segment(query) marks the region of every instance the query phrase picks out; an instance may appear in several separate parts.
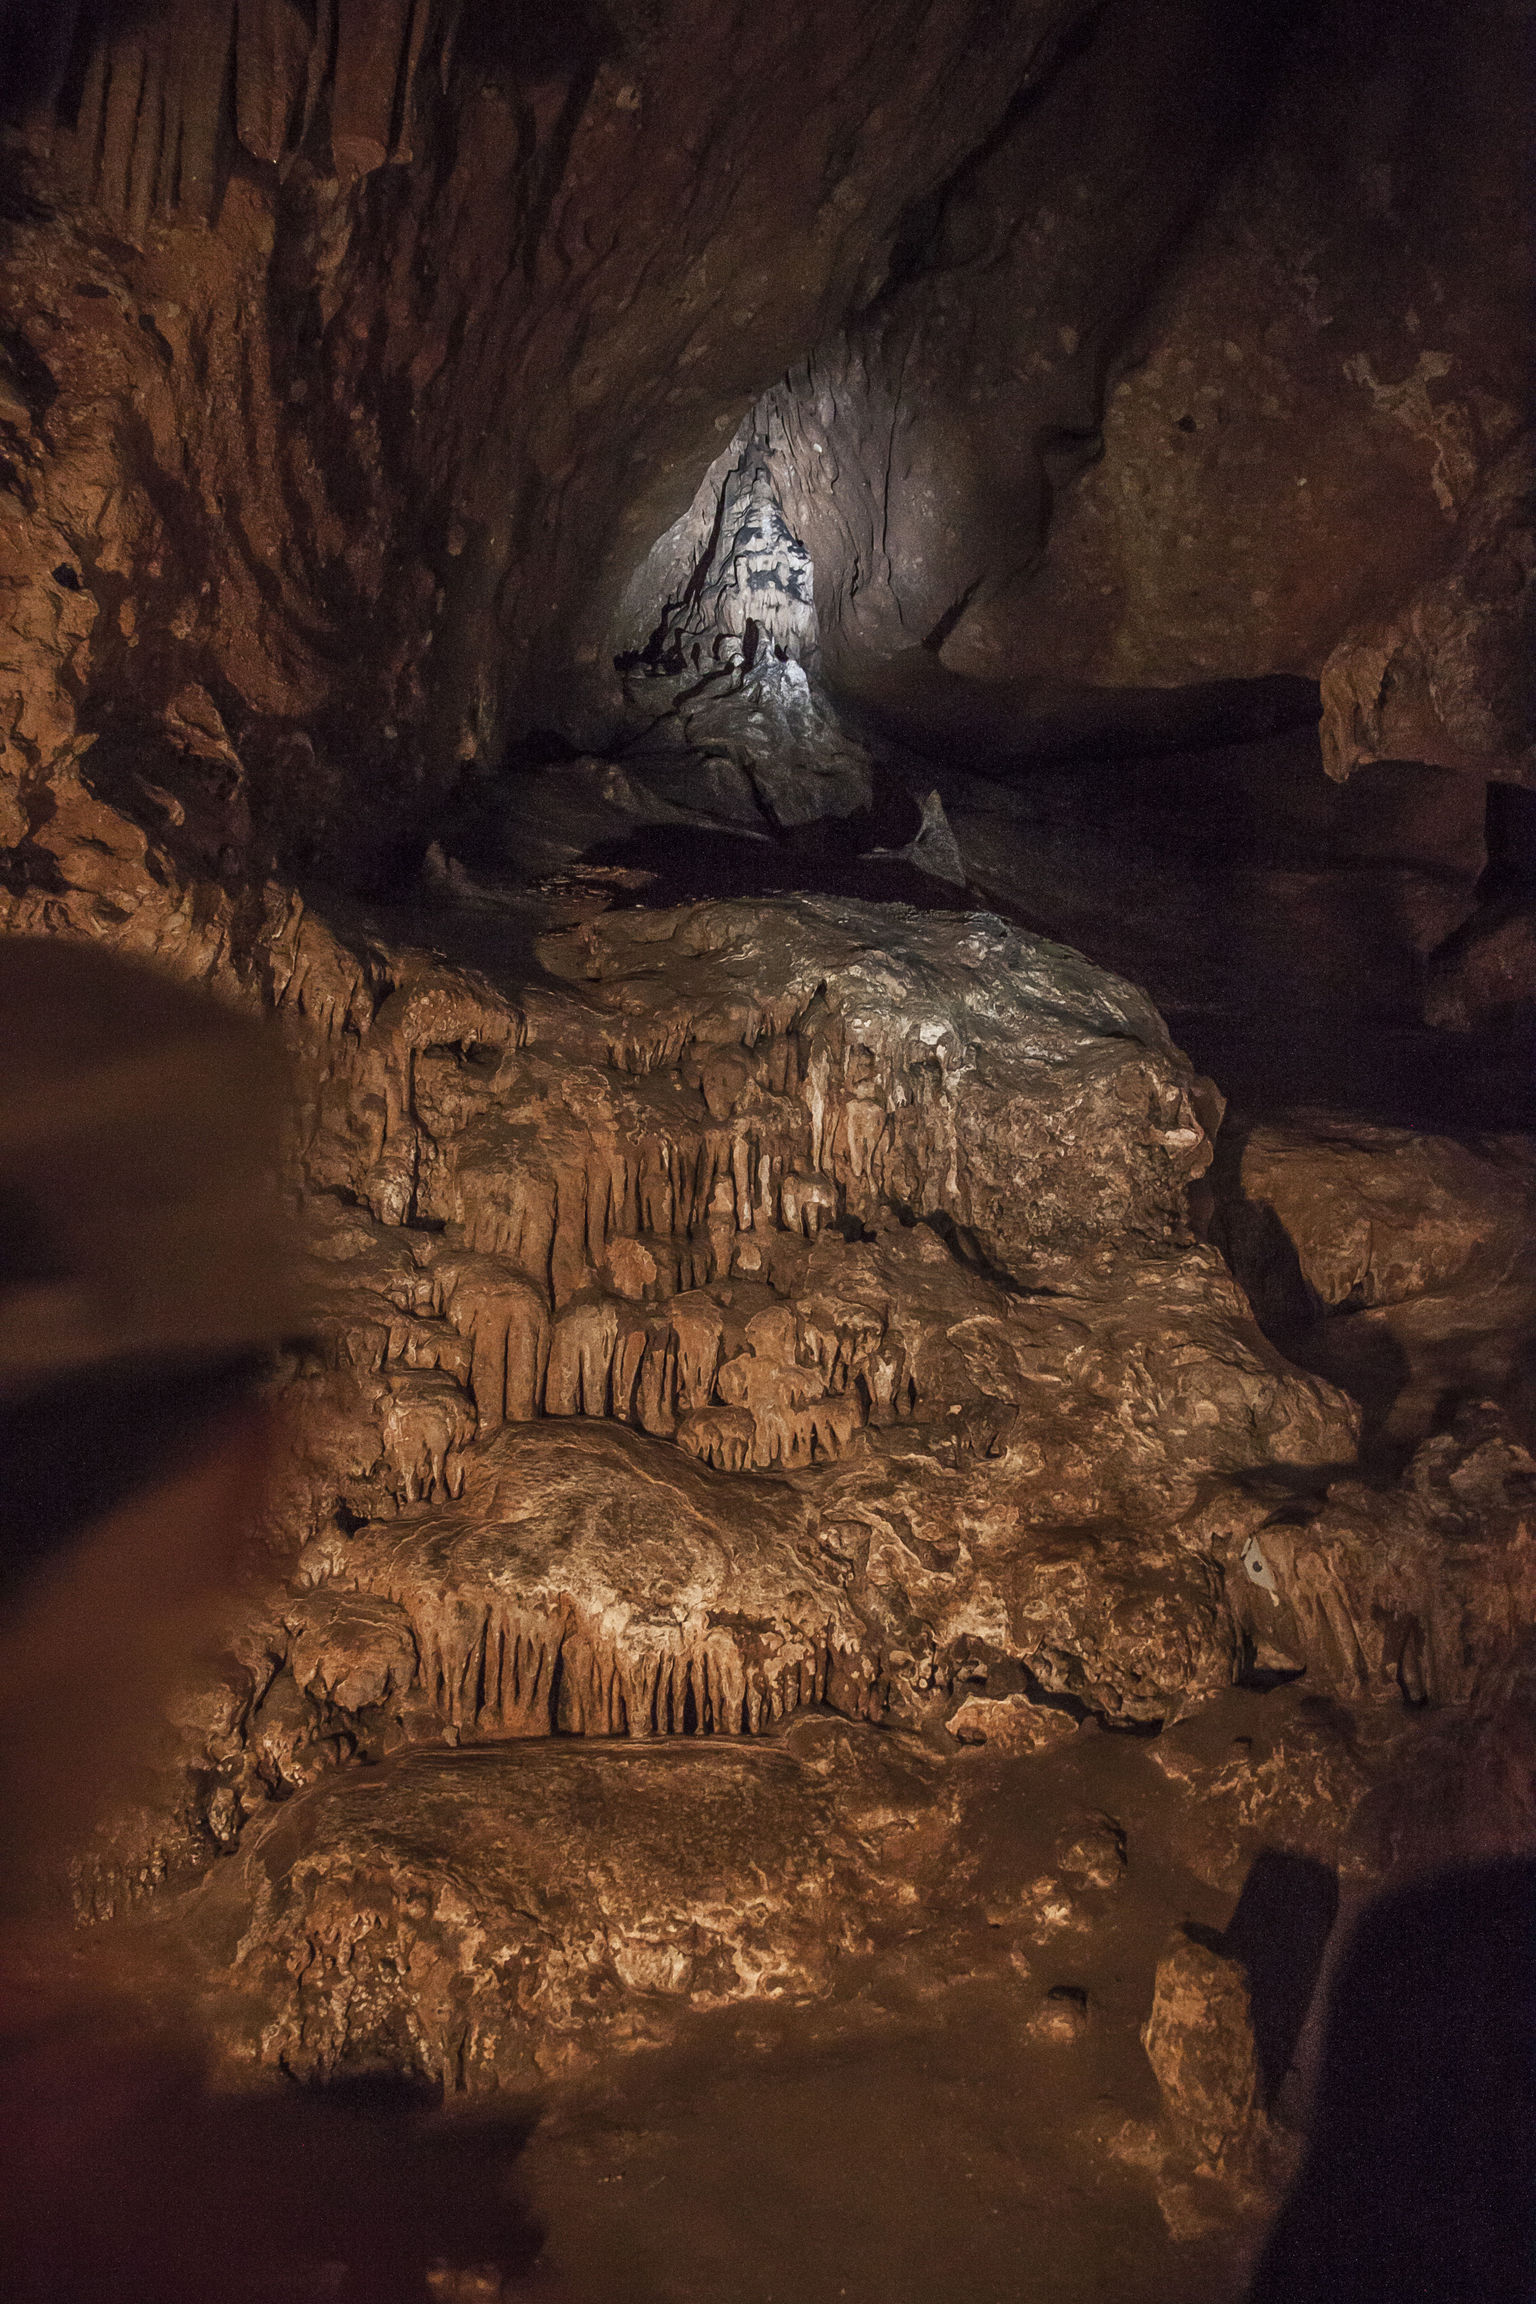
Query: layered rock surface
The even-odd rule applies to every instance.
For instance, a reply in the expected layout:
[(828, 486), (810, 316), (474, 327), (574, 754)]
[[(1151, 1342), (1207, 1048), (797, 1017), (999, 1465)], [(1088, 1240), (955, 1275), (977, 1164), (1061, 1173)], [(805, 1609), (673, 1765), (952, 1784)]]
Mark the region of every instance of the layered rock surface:
[[(311, 1099), (294, 1157), (310, 1191), (318, 1256), (316, 1352), (288, 1388), (296, 1448), (271, 1520), (289, 1589), (248, 1611), (229, 1676), (195, 1705), (190, 1806), (126, 1870), (146, 1877), (237, 1836), (244, 1812), (348, 1753), (380, 1754), (403, 1740), (541, 1734), (755, 1733), (806, 1704), (938, 1727), (974, 1654), (1113, 1718), (1156, 1720), (1232, 1679), (1242, 1647), (1225, 1589), (1239, 1540), (1273, 1508), (1243, 1483), (1263, 1464), (1327, 1467), (1353, 1452), (1354, 1415), (1341, 1396), (1279, 1361), (1214, 1255), (1188, 1232), (1184, 1194), (1209, 1157), (1200, 1084), (1133, 989), (986, 916), (938, 916), (807, 900), (610, 914), (548, 936), (515, 993), (418, 955), (359, 964), (310, 918), (294, 915), (281, 1003), (309, 1050)], [(188, 956), (184, 913), (161, 913), (162, 948)], [(229, 920), (204, 949), (216, 973), (231, 966)], [(58, 899), (34, 894), (12, 917), (60, 919)]]
[[(1486, 1686), (1532, 1613), (1528, 1459), (1490, 1415), (1429, 1444), (1399, 1488), (1350, 1478), (1357, 1413), (1340, 1392), (1286, 1364), (1187, 1215), (1220, 1104), (1171, 1046), (1154, 1010), (1125, 982), (988, 917), (808, 898), (595, 911), (585, 898), (433, 916), (442, 934), (475, 939), (480, 969), (360, 932), (344, 937), (270, 890), (260, 902), (178, 887), (170, 865), (79, 784), (61, 786), (6, 925), (120, 939), (228, 992), (270, 1004), (285, 1024), (306, 1083), (293, 1178), (304, 1193), (316, 1252), (315, 1340), (284, 1394), (295, 1445), (273, 1503), (269, 1562), (240, 1606), (226, 1666), (187, 1690), (144, 1807), (124, 1816), (79, 1874), (83, 1908), (117, 1911), (157, 1885), (187, 1882), (220, 1852), (216, 1904), (251, 1923), (242, 1959), (250, 2006), (288, 2009), (262, 2049), (316, 2069), (398, 2052), (436, 2075), (494, 2081), (531, 2058), (625, 2035), (634, 1988), (684, 2010), (749, 1990), (739, 1965), (697, 1918), (687, 1942), (641, 1940), (650, 1982), (626, 1984), (624, 1927), (563, 2014), (549, 2014), (575, 1954), (524, 1910), (512, 1852), (480, 1881), (455, 1849), (507, 1741), (619, 1740), (631, 1752), (743, 1740), (803, 1787), (773, 1816), (772, 1844), (834, 1846), (853, 1830), (845, 1880), (775, 1892), (763, 1959), (807, 1960), (816, 1931), (871, 1928), (898, 1908), (907, 1856), (866, 1876), (848, 1807), (863, 1764), (826, 1794), (770, 1757), (793, 1724), (840, 1714), (919, 1741), (887, 1749), (923, 1832), (949, 1833), (944, 1755), (1050, 1755), (1086, 1720), (1154, 1728), (1206, 1706), (1255, 1661), (1352, 1700), (1460, 1701)], [(1528, 1187), (1520, 1149), (1415, 1151), (1443, 1179), (1445, 1238), (1420, 1236), (1399, 1276), (1366, 1135), (1248, 1138), (1245, 1175), (1255, 1201), (1283, 1203), (1316, 1293), (1388, 1294), (1492, 1255), (1486, 1226), (1465, 1216), (1468, 1173), (1504, 1207), (1514, 1254)], [(319, 1953), (298, 2003), (275, 1994), (281, 1949), (314, 1923)], [(694, 1909), (685, 1851), (624, 1909)], [(1315, 1162), (1342, 1162), (1371, 1212), (1357, 1241)], [(647, 1777), (596, 1778), (606, 1834)], [(1330, 1759), (1323, 1805), (1343, 1814), (1366, 1780)], [(487, 1929), (507, 1948), (495, 1989), (478, 1974)], [(370, 1813), (406, 1841), (387, 1861), (369, 1850)], [(585, 1776), (508, 1776), (499, 1800)], [(1286, 1799), (1305, 1754), (1276, 1761), (1273, 1797)], [(549, 1822), (545, 1790), (528, 1811), (530, 1849)]]

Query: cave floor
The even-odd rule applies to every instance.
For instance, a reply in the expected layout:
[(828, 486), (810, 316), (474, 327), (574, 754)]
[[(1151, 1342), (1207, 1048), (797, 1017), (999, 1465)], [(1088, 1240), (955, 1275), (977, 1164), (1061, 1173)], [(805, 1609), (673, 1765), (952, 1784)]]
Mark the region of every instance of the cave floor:
[(1081, 2142), (1095, 2120), (1114, 2128), (1150, 2080), (1122, 2029), (1072, 2050), (1021, 2043), (1018, 2007), (1003, 1993), (980, 1990), (871, 2038), (804, 2015), (725, 2027), (679, 2051), (624, 2067), (604, 2091), (556, 2101), (527, 2158), (535, 2197), (550, 2224), (552, 2256), (577, 2303), (700, 2304), (727, 2294), (745, 2304), (835, 2304), (844, 2299), (924, 2304), (951, 2292), (991, 2304), (1216, 2304), (1239, 2293), (1232, 2241), (1175, 2247), (1147, 2187)]
[[(376, 2139), (403, 2197), (461, 2157), (465, 2217), (484, 2235), (487, 2197), (512, 2173), (547, 2234), (542, 2274), (562, 2304), (842, 2304), (927, 2304), (952, 2292), (988, 2304), (1237, 2304), (1271, 2197), (1238, 2170), (1202, 2171), (1160, 2115), (1159, 2088), (1140, 2041), (1160, 1955), (1186, 1922), (1248, 1959), (1261, 2070), (1271, 2090), (1308, 2069), (1311, 1999), (1350, 1813), (1367, 1787), (1390, 1781), (1416, 1728), (1398, 1713), (1325, 1701), (1288, 1682), (1229, 1691), (1158, 1735), (1114, 1733), (1091, 1721), (1051, 1750), (1021, 1756), (961, 1748), (948, 1768), (982, 1777), (981, 1826), (965, 1851), (963, 1917), (915, 1910), (896, 1940), (877, 1934), (840, 1961), (830, 1995), (685, 2014), (657, 1993), (632, 2003), (619, 2037), (581, 2043), (569, 2062), (510, 2098), (475, 2093), (423, 2126), (382, 2102)], [(235, 1867), (74, 1943), (99, 1984), (219, 2038), (229, 1947), (216, 1917)], [(323, 2114), (330, 2089), (261, 2086), (234, 2066), (238, 2125), (221, 2144), (220, 2087), (201, 2116), (215, 2164), (284, 2166), (297, 2120)], [(571, 1748), (559, 1738), (421, 1756), (483, 1779), (485, 1829), (492, 1830), (500, 1775), (556, 1766)], [(1075, 1875), (1062, 1850), (1108, 1821), (1124, 1864)], [(765, 1751), (703, 1742), (668, 1749), (676, 1767), (711, 1769)], [(499, 2279), (468, 2273), (431, 2291), (458, 2304), (502, 2295)], [(624, 1769), (637, 1747), (585, 1741), (583, 1754)], [(404, 2263), (377, 2299), (418, 2295)], [(383, 1785), (417, 1764), (409, 1755), (367, 1771)], [(360, 2117), (355, 2099), (336, 2112), (349, 2131)]]
[[(711, 2304), (724, 2293), (744, 2304), (929, 2304), (950, 2292), (986, 2304), (1221, 2304), (1240, 2296), (1259, 2223), (1212, 2183), (1204, 2207), (1220, 2230), (1172, 2238), (1159, 2206), (1158, 2089), (1138, 2038), (1169, 1931), (1187, 1919), (1217, 1930), (1231, 1923), (1236, 1898), (1195, 1871), (1207, 1831), (1185, 1786), (1156, 1766), (1146, 1740), (1087, 1729), (1059, 1752), (999, 1765), (994, 1848), (978, 1851), (977, 1909), (987, 1905), (987, 1872), (1017, 1871), (1021, 1840), (1048, 1880), (1053, 1850), (1069, 1820), (1108, 1813), (1126, 1831), (1127, 1870), (1114, 1887), (1046, 1897), (1068, 1920), (1013, 1937), (1014, 1965), (999, 1957), (999, 1928), (980, 1919), (971, 1980), (926, 1988), (920, 1932), (901, 1972), (851, 1978), (839, 2003), (698, 2018), (678, 2043), (553, 2088), (523, 2164), (572, 2304)], [(1303, 1701), (1286, 1689), (1232, 1692), (1179, 1731), (1182, 1744), (1217, 1761), (1251, 1743), (1256, 1755)], [(1038, 2021), (1061, 1988), (1085, 1992), (1089, 2020), (1080, 2034), (1051, 2038)], [(1170, 2198), (1198, 2223), (1201, 2188), (1175, 2163)]]

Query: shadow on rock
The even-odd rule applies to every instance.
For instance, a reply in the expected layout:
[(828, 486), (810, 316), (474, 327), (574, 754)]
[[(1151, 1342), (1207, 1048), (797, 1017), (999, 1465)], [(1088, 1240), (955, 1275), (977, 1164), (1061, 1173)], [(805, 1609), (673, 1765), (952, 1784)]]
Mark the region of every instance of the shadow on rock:
[(1446, 2304), (1529, 2297), (1536, 2254), (1536, 2197), (1532, 2153), (1536, 2125), (1536, 1861), (1517, 1859), (1454, 1870), (1378, 1901), (1362, 1919), (1332, 1987), (1324, 2061), (1306, 2160), (1271, 2235), (1251, 2290), (1251, 2304)]

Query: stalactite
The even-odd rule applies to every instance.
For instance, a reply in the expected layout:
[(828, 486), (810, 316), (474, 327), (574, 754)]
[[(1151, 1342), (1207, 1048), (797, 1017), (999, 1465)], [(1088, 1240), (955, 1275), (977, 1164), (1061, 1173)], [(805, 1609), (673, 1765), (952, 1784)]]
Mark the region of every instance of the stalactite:
[(481, 1432), (494, 1431), (502, 1421), (527, 1421), (539, 1413), (544, 1397), (551, 1338), (549, 1312), (541, 1291), (520, 1275), (487, 1258), (459, 1254), (438, 1258), (435, 1269), (447, 1318), (470, 1343), (472, 1354), (470, 1381)]
[(604, 1416), (611, 1402), (611, 1374), (620, 1336), (622, 1307), (606, 1296), (582, 1296), (568, 1303), (554, 1320), (545, 1391), (545, 1413), (557, 1416)]
[(830, 1631), (742, 1630), (697, 1613), (670, 1623), (638, 1618), (627, 1605), (594, 1613), (568, 1596), (528, 1602), (414, 1573), (396, 1556), (379, 1563), (386, 1596), (404, 1609), (416, 1650), (418, 1687), (446, 1726), (462, 1739), (548, 1735), (632, 1737), (758, 1734), (802, 1705), (826, 1701), (834, 1687), (853, 1692), (861, 1714), (878, 1673), (873, 1660), (847, 1654), (833, 1642)]
[(459, 1496), (464, 1484), (463, 1452), (474, 1435), (475, 1419), (471, 1402), (455, 1383), (444, 1377), (434, 1381), (413, 1376), (385, 1378), (380, 1403), (380, 1427), (384, 1456), (399, 1486), (402, 1500), (411, 1503)]
[(674, 1299), (667, 1311), (675, 1346), (676, 1405), (684, 1411), (707, 1405), (713, 1396), (724, 1332), (724, 1316), (718, 1304), (705, 1294), (693, 1293)]
[(818, 1172), (809, 1174), (797, 1171), (783, 1178), (780, 1190), (780, 1214), (784, 1228), (810, 1239), (817, 1237), (823, 1225), (835, 1219), (839, 1205), (837, 1188), (830, 1178)]

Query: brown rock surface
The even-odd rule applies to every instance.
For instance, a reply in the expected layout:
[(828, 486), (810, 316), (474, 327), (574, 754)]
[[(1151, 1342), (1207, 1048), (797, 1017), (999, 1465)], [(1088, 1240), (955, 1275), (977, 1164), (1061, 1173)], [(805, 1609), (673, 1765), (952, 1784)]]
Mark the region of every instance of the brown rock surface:
[[(595, 2295), (771, 2294), (1016, 2295), (1022, 2200), (1040, 2289), (1065, 2304), (1223, 2303), (1281, 2157), (1269, 2120), (1316, 1970), (1301, 1888), (1363, 1894), (1422, 1841), (1456, 1855), (1530, 1844), (1532, 1555), (1530, 1145), (1483, 1041), (1529, 1006), (1529, 887), (1489, 895), (1481, 781), (1530, 779), (1516, 654), (1530, 563), (1513, 8), (1230, 12), (1211, 0), (585, 5), (162, 0), (69, 8), (40, 30), (0, 3), (0, 929), (97, 939), (277, 1017), (303, 1079), (287, 1167), (313, 1241), (313, 1336), (281, 1368), (282, 1464), (222, 1655), (187, 1675), (152, 1774), (72, 1870), (104, 1957), (185, 1966), (225, 2084), (391, 2078), (489, 2094), (538, 2082), (556, 2112), (542, 2174)], [(758, 2210), (761, 2171), (835, 2201), (816, 2217)], [(678, 2220), (650, 2195), (684, 2169), (715, 2172)]]
[[(1242, 1482), (1264, 1462), (1328, 1465), (1352, 1453), (1354, 1418), (1339, 1395), (1285, 1367), (1259, 1335), (1218, 1260), (1189, 1236), (1182, 1197), (1209, 1154), (1190, 1073), (1132, 990), (983, 916), (941, 918), (807, 901), (614, 914), (540, 945), (549, 972), (512, 995), (420, 955), (360, 965), (307, 916), (289, 911), (282, 1000), (314, 1082), (296, 1162), (316, 1197), (320, 1350), (288, 1392), (296, 1450), (271, 1514), (277, 1586), (249, 1612), (228, 1671), (188, 1704), (186, 1781), (136, 1859), (119, 1839), (87, 1900), (98, 1905), (227, 1844), (261, 1803), (346, 1757), (425, 1737), (756, 1732), (803, 1704), (937, 1726), (974, 1658), (1115, 1719), (1161, 1719), (1232, 1679), (1242, 1649), (1225, 1591), (1230, 1546), (1267, 1511)], [(186, 954), (184, 912), (160, 918), (160, 951)], [(59, 918), (60, 899), (32, 895), (13, 916)], [(229, 907), (214, 950), (228, 955), (238, 915)]]
[(1458, 1398), (1502, 1395), (1522, 1420), (1531, 1335), (1536, 1329), (1536, 1263), (1533, 1259), (1533, 1145), (1523, 1136), (1459, 1140), (1308, 1113), (1239, 1130), (1224, 1147), (1218, 1169), (1218, 1237), (1270, 1333), (1282, 1346), (1365, 1401), (1373, 1423), (1398, 1444), (1423, 1438)]
[(1242, 1554), (1243, 1614), (1259, 1647), (1304, 1666), (1310, 1686), (1342, 1695), (1445, 1703), (1472, 1699), (1496, 1676), (1523, 1638), (1536, 1554), (1536, 1464), (1490, 1403), (1463, 1411), (1453, 1428), (1422, 1443), (1398, 1487), (1387, 1489), (1351, 1479), (1333, 1485), (1319, 1510), (1274, 1520), (1248, 1541)]
[(1536, 1011), (1536, 912), (1530, 905), (1502, 903), (1476, 915), (1438, 949), (1431, 960), (1425, 1007), (1426, 1018), (1431, 1024), (1457, 1032), (1514, 1027), (1523, 1038)]
[(1169, 2114), (1204, 2159), (1215, 2168), (1249, 2153), (1262, 2115), (1258, 2066), (1247, 1978), (1237, 1960), (1185, 1933), (1175, 1938), (1158, 1965), (1153, 2004), (1142, 2037)]
[[(1448, 559), (1489, 564), (1484, 504), (1509, 502), (1506, 458), (1522, 423), (1525, 320), (1517, 320), (1530, 243), (1514, 155), (1521, 141), (1520, 18), (1499, 5), (1408, 12), (1372, 4), (1321, 13), (1281, 47), (1259, 127), (1188, 235), (1115, 366), (1102, 415), (1104, 454), (1064, 495), (1043, 567), (1013, 593), (980, 600), (945, 649), (959, 670), (1011, 671), (1021, 644), (1033, 668), (1092, 681), (1191, 680), (1241, 672), (1319, 672), (1353, 626), (1413, 614), (1414, 593), (1445, 602), (1432, 650), (1439, 689), (1460, 688), (1438, 743), (1511, 761), (1498, 695), (1520, 680), (1508, 615), (1522, 581), (1517, 566), (1492, 615), (1452, 636), (1455, 577), (1440, 587)], [(1333, 701), (1343, 657), (1331, 664), (1328, 723), (1341, 763), (1362, 757)], [(1497, 740), (1463, 734), (1463, 714), (1500, 717)], [(1394, 757), (1442, 760), (1417, 733)], [(1484, 648), (1476, 696), (1461, 668)]]
[(857, 1957), (883, 1904), (889, 1929), (906, 1919), (897, 1880), (881, 1876), (880, 1847), (908, 1837), (929, 1794), (933, 1765), (884, 1763), (909, 1813), (879, 1807), (861, 1835), (842, 1801), (781, 1747), (614, 1753), (546, 1745), (506, 1752), (414, 1754), (379, 1769), (346, 1772), (278, 1811), (242, 1855), (243, 1937), (228, 1982), (253, 2010), (244, 2052), (299, 2074), (401, 2069), (472, 2090), (517, 2083), (603, 2045), (656, 2043), (676, 2028), (679, 2013), (753, 2001), (826, 1997), (842, 1963)]
[(1452, 564), (1387, 622), (1350, 635), (1331, 653), (1321, 675), (1323, 756), (1329, 774), (1341, 779), (1360, 766), (1381, 759), (1426, 761), (1513, 783), (1530, 783), (1536, 768), (1530, 669), (1532, 568), (1536, 565), (1536, 484), (1528, 436), (1496, 464), (1458, 529)]

